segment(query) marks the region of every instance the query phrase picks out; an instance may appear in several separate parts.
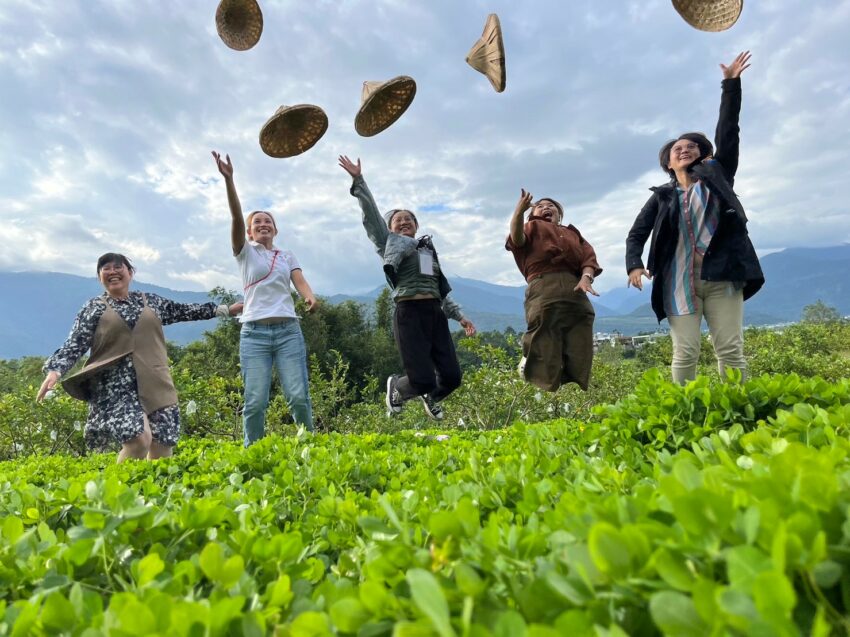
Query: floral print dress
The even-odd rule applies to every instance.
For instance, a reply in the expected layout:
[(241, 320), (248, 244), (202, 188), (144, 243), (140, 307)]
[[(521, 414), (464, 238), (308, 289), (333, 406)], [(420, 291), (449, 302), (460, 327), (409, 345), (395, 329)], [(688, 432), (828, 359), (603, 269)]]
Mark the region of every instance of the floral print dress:
[[(91, 347), (96, 328), (108, 302), (132, 330), (145, 306), (144, 299), (163, 325), (187, 321), (206, 320), (215, 316), (217, 306), (212, 302), (201, 304), (175, 302), (153, 294), (133, 291), (123, 300), (111, 298), (106, 294), (89, 300), (79, 312), (67, 340), (44, 364), (43, 372), (55, 371), (64, 376)], [(139, 400), (136, 375), (131, 355), (127, 355), (114, 365), (92, 378), (90, 386), (92, 398), (89, 404), (85, 433), (86, 444), (95, 451), (113, 448), (115, 441), (124, 444), (144, 432), (144, 411)], [(180, 430), (178, 405), (174, 404), (147, 415), (153, 439), (162, 445), (173, 446), (178, 442)]]

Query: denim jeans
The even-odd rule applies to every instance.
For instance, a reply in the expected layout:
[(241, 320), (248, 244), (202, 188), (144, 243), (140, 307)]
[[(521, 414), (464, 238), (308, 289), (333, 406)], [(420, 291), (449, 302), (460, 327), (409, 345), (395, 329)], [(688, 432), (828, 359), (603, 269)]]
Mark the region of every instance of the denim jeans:
[(244, 384), (244, 408), (243, 417), (244, 443), (246, 447), (264, 436), (265, 411), (268, 405), (273, 363), (277, 368), (288, 407), (296, 423), (302, 424), (309, 430), (313, 430), (312, 407), (309, 392), (305, 343), (297, 318), (280, 323), (268, 325), (252, 322), (243, 323), (240, 336), (240, 362)]

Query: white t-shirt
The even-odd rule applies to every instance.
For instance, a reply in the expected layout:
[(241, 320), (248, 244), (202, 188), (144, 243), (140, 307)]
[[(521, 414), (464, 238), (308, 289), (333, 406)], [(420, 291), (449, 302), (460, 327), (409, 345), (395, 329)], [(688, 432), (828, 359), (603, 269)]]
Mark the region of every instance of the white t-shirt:
[(251, 241), (246, 241), (236, 258), (240, 268), (244, 291), (244, 308), (240, 319), (241, 323), (275, 317), (297, 317), (291, 294), (290, 279), (291, 271), (302, 268), (292, 252), (288, 250), (281, 250), (273, 246), (273, 250), (268, 250), (261, 244)]

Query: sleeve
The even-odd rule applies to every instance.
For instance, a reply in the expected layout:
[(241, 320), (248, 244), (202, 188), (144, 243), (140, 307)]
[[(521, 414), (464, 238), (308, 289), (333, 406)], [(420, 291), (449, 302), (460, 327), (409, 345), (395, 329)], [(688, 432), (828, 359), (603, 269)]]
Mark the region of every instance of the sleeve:
[(447, 317), (447, 318), (455, 320), (459, 322), (464, 318), (461, 308), (450, 296), (446, 296), (442, 301), (441, 306), (443, 311)]
[(292, 252), (287, 250), (282, 253), (287, 263), (287, 265), (290, 271), (295, 270), (301, 270), (302, 267), (296, 256)]
[(581, 254), (581, 268), (582, 270), (587, 267), (593, 268), (595, 277), (599, 276), (603, 270), (599, 265), (594, 249), (591, 244), (584, 239), (578, 231), (575, 231), (579, 234)]
[(203, 303), (182, 303), (170, 300), (151, 293), (146, 294), (149, 306), (155, 311), (163, 325), (171, 324), (181, 322), (204, 320), (215, 318), (217, 305), (213, 302)]
[(516, 246), (512, 238), (510, 232), (507, 236), (505, 244), (505, 249), (515, 254), (528, 251), (535, 238), (534, 236), (536, 225), (527, 220), (523, 227), (523, 231), (525, 238), (525, 243), (521, 246)]
[(645, 269), (642, 257), (644, 246), (653, 229), (658, 211), (658, 197), (654, 192), (638, 215), (629, 232), (626, 241), (626, 269), (627, 273), (637, 268)]
[(741, 83), (740, 78), (731, 78), (722, 80), (722, 90), (719, 116), (715, 136), (715, 158), (725, 171), (731, 185), (738, 168), (740, 136), (739, 119), (742, 98)]
[(64, 344), (51, 355), (45, 362), (43, 366), (43, 373), (55, 371), (63, 375), (74, 366), (77, 362), (91, 347), (95, 331), (102, 311), (99, 312), (95, 300), (91, 300), (78, 312), (70, 333)]
[(383, 257), (389, 230), (379, 211), (372, 195), (362, 175), (354, 178), (350, 191), (351, 195), (357, 198), (361, 208), (363, 225), (369, 238), (376, 247), (378, 254)]

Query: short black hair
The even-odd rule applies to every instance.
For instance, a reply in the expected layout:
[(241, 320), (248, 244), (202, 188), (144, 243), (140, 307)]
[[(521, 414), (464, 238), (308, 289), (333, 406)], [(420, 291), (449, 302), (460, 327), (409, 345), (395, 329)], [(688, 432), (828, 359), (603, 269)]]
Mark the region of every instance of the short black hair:
[(115, 263), (120, 263), (126, 266), (131, 274), (135, 273), (135, 269), (127, 257), (122, 254), (110, 252), (100, 256), (97, 262), (96, 271), (98, 276), (105, 265)]
[(695, 165), (707, 157), (713, 155), (714, 150), (711, 142), (703, 133), (697, 132), (689, 132), (681, 135), (677, 138), (666, 142), (659, 151), (659, 163), (662, 169), (673, 179), (675, 179), (675, 172), (669, 166), (671, 149), (676, 142), (682, 140), (686, 140), (694, 142), (698, 145), (700, 151), (700, 155), (697, 160), (692, 163), (691, 166)]

